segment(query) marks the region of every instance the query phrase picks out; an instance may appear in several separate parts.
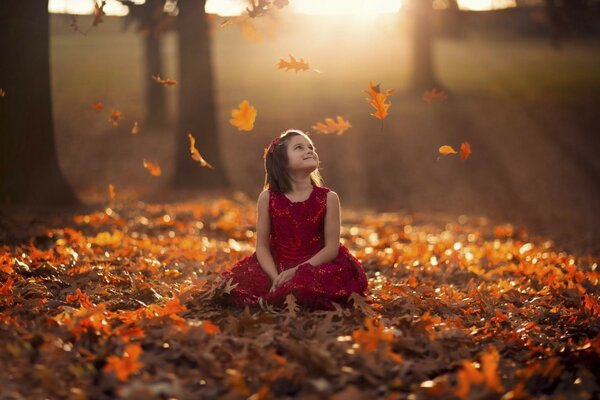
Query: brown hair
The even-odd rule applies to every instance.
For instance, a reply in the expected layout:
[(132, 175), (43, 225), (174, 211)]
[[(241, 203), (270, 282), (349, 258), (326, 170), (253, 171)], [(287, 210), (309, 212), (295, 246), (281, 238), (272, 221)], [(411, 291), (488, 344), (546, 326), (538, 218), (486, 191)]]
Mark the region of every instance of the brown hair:
[[(273, 189), (283, 193), (289, 192), (292, 188), (289, 174), (287, 170), (288, 161), (287, 150), (287, 143), (291, 137), (300, 135), (305, 137), (311, 144), (313, 143), (309, 136), (305, 133), (299, 130), (291, 129), (284, 132), (278, 137), (273, 140), (265, 152), (265, 159), (264, 163), (265, 175), (264, 190)], [(323, 186), (324, 182), (318, 168), (310, 174), (311, 184), (315, 186)]]

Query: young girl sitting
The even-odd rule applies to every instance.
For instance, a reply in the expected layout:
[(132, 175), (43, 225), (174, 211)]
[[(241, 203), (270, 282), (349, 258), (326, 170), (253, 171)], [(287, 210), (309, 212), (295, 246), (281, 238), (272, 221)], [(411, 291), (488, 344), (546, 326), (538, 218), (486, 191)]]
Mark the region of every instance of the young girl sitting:
[(361, 264), (340, 241), (340, 204), (337, 194), (324, 186), (318, 169), (319, 159), (311, 140), (304, 132), (297, 130), (288, 130), (272, 141), (265, 153), (265, 168), (266, 174), (264, 188), (257, 201), (256, 252), (238, 261), (231, 269), (223, 272), (223, 276), (238, 285), (231, 291), (230, 301), (239, 305), (256, 305), (260, 298), (271, 305), (282, 306), (287, 296), (293, 294), (298, 303), (312, 309), (334, 309), (333, 303), (345, 304), (353, 292), (364, 296), (367, 288), (367, 278)]

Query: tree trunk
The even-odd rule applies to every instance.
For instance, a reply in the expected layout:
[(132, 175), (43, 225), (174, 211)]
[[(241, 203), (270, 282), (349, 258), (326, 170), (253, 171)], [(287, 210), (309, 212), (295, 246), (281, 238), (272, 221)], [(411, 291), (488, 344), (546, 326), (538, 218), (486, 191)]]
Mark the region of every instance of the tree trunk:
[[(209, 28), (204, 10), (205, 0), (178, 0), (179, 12), (177, 21), (179, 48), (179, 119), (176, 133), (177, 149), (175, 164), (175, 171), (172, 183), (176, 187), (219, 188), (227, 188), (229, 184), (224, 168), (219, 140), (214, 91), (214, 85), (211, 61), (211, 54)], [(196, 146), (206, 161), (212, 165), (214, 169), (200, 166), (190, 155), (188, 133), (192, 133), (196, 140)]]
[(440, 88), (435, 78), (433, 59), (433, 49), (434, 41), (432, 28), (433, 18), (433, 10), (431, 1), (425, 0), (412, 0), (409, 4), (413, 22), (413, 33), (412, 41), (413, 45), (412, 52), (412, 66), (410, 82), (410, 89), (417, 92), (421, 92), (435, 87)]
[(1, 0), (0, 6), (0, 86), (6, 94), (0, 100), (0, 204), (31, 205), (74, 205), (79, 203), (77, 198), (60, 169), (55, 146), (51, 99), (49, 48), (49, 24), (48, 1)]
[(146, 89), (146, 112), (145, 125), (148, 127), (164, 127), (166, 124), (166, 104), (164, 88), (151, 78), (154, 75), (160, 75), (162, 72), (161, 47), (161, 42), (160, 38), (154, 31), (150, 31), (145, 38), (145, 72), (144, 81)]

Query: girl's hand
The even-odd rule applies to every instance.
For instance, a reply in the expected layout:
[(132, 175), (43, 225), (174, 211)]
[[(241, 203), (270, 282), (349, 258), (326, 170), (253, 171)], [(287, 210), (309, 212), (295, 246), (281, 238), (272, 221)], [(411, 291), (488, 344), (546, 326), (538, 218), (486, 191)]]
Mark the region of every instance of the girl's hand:
[(270, 291), (271, 292), (275, 291), (279, 286), (293, 278), (296, 272), (298, 267), (293, 267), (280, 273), (273, 281)]

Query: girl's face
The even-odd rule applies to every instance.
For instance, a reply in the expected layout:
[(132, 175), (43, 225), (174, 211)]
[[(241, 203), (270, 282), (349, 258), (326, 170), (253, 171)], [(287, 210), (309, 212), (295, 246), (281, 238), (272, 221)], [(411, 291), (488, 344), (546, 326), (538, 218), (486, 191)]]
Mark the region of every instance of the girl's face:
[(288, 169), (295, 171), (305, 171), (309, 174), (319, 167), (319, 159), (313, 144), (301, 135), (293, 135), (287, 142)]

